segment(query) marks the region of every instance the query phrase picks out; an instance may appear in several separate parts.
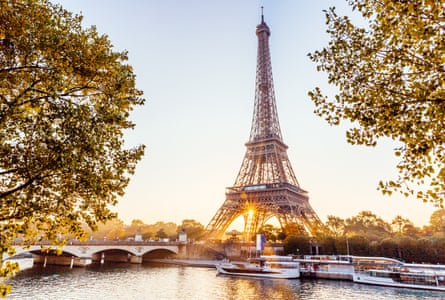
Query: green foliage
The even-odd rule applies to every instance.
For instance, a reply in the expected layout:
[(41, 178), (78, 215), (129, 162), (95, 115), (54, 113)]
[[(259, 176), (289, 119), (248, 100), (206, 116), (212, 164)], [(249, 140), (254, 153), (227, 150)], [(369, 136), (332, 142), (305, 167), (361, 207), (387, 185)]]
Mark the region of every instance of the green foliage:
[(391, 232), (391, 228), (389, 224), (379, 217), (369, 211), (362, 211), (356, 216), (347, 219), (345, 222), (346, 223), (345, 230), (350, 236), (365, 236), (371, 240), (378, 240), (383, 237), (388, 236)]
[(395, 217), (391, 223), (392, 231), (398, 235), (401, 236), (405, 235), (414, 237), (417, 233), (414, 225), (411, 221), (399, 215)]
[[(0, 269), (0, 278), (3, 278), (15, 275), (15, 274), (19, 269), (18, 263), (6, 261), (2, 267)], [(0, 297), (6, 297), (8, 293), (9, 294), (11, 290), (11, 286), (4, 284), (0, 281)], [(2, 260), (0, 255), (0, 265), (2, 264)]]
[(187, 234), (188, 239), (194, 240), (198, 240), (203, 237), (204, 231), (204, 226), (195, 220), (191, 219), (184, 219), (180, 225), (178, 225), (173, 222), (165, 222), (159, 221), (153, 224), (145, 224), (142, 220), (136, 219), (132, 220), (130, 225), (126, 225), (122, 220), (116, 218), (103, 223), (99, 223), (96, 231), (90, 233), (93, 240), (101, 240), (105, 239), (110, 240), (121, 240), (129, 238), (134, 238), (136, 233), (141, 234), (144, 240), (167, 238), (171, 240), (176, 240), (180, 232), (184, 229)]
[(11, 286), (3, 284), (0, 284), (0, 297), (4, 298), (5, 297), (11, 292)]
[(178, 234), (184, 230), (187, 235), (187, 239), (192, 240), (199, 240), (204, 237), (203, 236), (205, 231), (204, 226), (204, 225), (192, 219), (186, 219), (182, 221), (182, 224), (177, 227), (177, 232)]
[(347, 251), (341, 252), (338, 251), (339, 247), (338, 247), (336, 238), (328, 236), (321, 239), (320, 240), (320, 249), (323, 249), (323, 253), (327, 253), (335, 255), (338, 254), (343, 254)]
[(297, 236), (291, 235), (286, 238), (284, 242), (284, 253), (287, 254), (301, 255), (310, 254), (310, 238), (306, 236)]
[(311, 240), (316, 241), (320, 247), (320, 254), (330, 255), (341, 254), (346, 254), (368, 256), (384, 256), (403, 260), (408, 262), (445, 263), (445, 231), (443, 223), (445, 213), (445, 209), (440, 209), (431, 214), (430, 224), (421, 228), (417, 227), (408, 219), (398, 215), (389, 223), (385, 221), (370, 211), (363, 211), (345, 220), (335, 216), (329, 216), (326, 225), (327, 230), (319, 236), (311, 238), (305, 236), (291, 235), (284, 242), (285, 253), (300, 254), (309, 254)]
[(125, 237), (129, 238), (130, 237), (135, 237), (136, 234), (142, 234), (142, 232), (144, 229), (146, 225), (144, 224), (142, 220), (137, 219), (133, 219), (130, 225), (124, 227), (125, 235)]
[(288, 236), (306, 236), (308, 235), (306, 230), (302, 227), (302, 225), (295, 223), (287, 223), (283, 229), (283, 232)]
[[(399, 245), (401, 253), (401, 258), (405, 261), (409, 262), (413, 262), (418, 261), (417, 246), (417, 244), (418, 240), (414, 238), (407, 236), (408, 237), (404, 237), (399, 240)], [(433, 260), (430, 262), (434, 262), (434, 261), (438, 262), (438, 260)]]
[(162, 228), (158, 230), (155, 236), (156, 238), (161, 239), (167, 238), (168, 236), (165, 232), (163, 228)]
[(440, 209), (433, 212), (433, 213), (430, 217), (430, 225), (433, 232), (438, 232), (445, 233), (445, 209)]
[(125, 235), (121, 232), (124, 230), (124, 225), (123, 221), (117, 218), (116, 218), (97, 224), (97, 228), (94, 232), (90, 232), (91, 235), (90, 238), (98, 240), (109, 239), (107, 240), (119, 239), (123, 237)]
[(370, 241), (366, 236), (360, 235), (355, 235), (347, 239), (348, 240), (349, 252), (351, 255), (368, 256), (370, 255)]
[(43, 238), (58, 243), (64, 243), (58, 236), (71, 234), (80, 239), (87, 238), (81, 224), (85, 223), (94, 229), (98, 223), (111, 219), (116, 215), (109, 209), (117, 203), (118, 196), (122, 196), (137, 163), (143, 155), (144, 147), (140, 146), (130, 149), (124, 149), (123, 132), (135, 126), (129, 119), (129, 113), (136, 106), (143, 105), (142, 92), (135, 88), (135, 77), (131, 66), (126, 64), (127, 52), (114, 52), (107, 36), (99, 34), (94, 27), (83, 29), (81, 25), (82, 17), (71, 13), (45, 0), (11, 1), (0, 0), (0, 242), (1, 252), (9, 251), (8, 245), (19, 235), (27, 244)]
[(264, 234), (266, 241), (271, 242), (276, 242), (279, 236), (284, 238), (284, 236), (279, 234), (283, 232), (282, 231), (281, 227), (275, 227), (271, 224), (264, 224), (266, 225), (262, 226), (258, 232)]
[[(329, 83), (336, 86), (339, 92), (332, 98), (326, 97), (318, 87), (309, 93), (316, 106), (315, 113), (324, 118), (330, 125), (338, 125), (341, 120), (349, 120), (354, 127), (346, 132), (348, 143), (370, 146), (374, 146), (379, 138), (387, 137), (399, 142), (401, 146), (393, 152), (400, 160), (397, 166), (399, 174), (398, 179), (380, 183), (379, 187), (384, 194), (398, 191), (406, 196), (413, 195), (424, 201), (430, 201), (442, 206), (443, 198), (440, 193), (445, 189), (445, 48), (444, 40), (445, 28), (443, 17), (443, 1), (435, 1), (349, 0), (349, 4), (362, 15), (367, 24), (365, 28), (355, 26), (347, 16), (339, 16), (333, 7), (326, 11), (327, 32), (331, 39), (328, 46), (309, 55), (310, 59), (317, 64), (317, 70), (327, 73)], [(429, 185), (430, 189), (414, 188), (413, 186)]]
[(328, 215), (327, 217), (326, 228), (328, 232), (328, 234), (337, 238), (343, 236), (344, 236), (345, 232), (346, 225), (344, 220), (341, 218), (332, 215)]
[[(178, 233), (177, 235), (178, 225), (172, 222), (164, 222), (160, 221), (153, 224), (151, 224), (145, 227), (148, 232), (150, 232), (152, 238), (168, 238), (172, 240), (176, 239), (178, 235)], [(162, 237), (158, 234), (163, 231)]]
[(380, 241), (380, 250), (381, 256), (393, 258), (401, 258), (401, 252), (400, 248), (399, 243), (398, 241), (392, 238), (386, 238)]
[(286, 239), (287, 235), (282, 231), (278, 232), (277, 236), (277, 240), (282, 241)]

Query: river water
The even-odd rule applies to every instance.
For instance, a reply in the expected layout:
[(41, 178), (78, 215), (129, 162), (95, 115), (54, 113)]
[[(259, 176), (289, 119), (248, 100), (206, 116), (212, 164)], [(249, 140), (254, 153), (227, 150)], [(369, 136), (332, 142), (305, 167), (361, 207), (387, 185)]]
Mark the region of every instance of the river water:
[(216, 275), (216, 269), (155, 264), (107, 264), (94, 264), (84, 268), (76, 268), (48, 266), (44, 268), (40, 265), (21, 271), (7, 282), (13, 286), (13, 291), (6, 299), (43, 299), (47, 300), (64, 299), (92, 299), (96, 300), (105, 299), (164, 299), (168, 300), (187, 299), (262, 299), (298, 299), (302, 300), (313, 299), (321, 300), (326, 299), (396, 300), (401, 299), (445, 299), (445, 293), (387, 288), (355, 284), (347, 281), (319, 280), (291, 280), (240, 278)]

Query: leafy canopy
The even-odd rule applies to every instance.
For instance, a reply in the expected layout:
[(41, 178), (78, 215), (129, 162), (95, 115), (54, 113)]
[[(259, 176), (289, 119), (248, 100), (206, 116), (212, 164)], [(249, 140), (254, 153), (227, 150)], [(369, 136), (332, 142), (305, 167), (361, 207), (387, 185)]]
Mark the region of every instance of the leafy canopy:
[(97, 222), (108, 220), (114, 216), (110, 209), (124, 192), (137, 163), (143, 155), (144, 145), (124, 150), (123, 132), (135, 126), (129, 119), (129, 113), (136, 105), (143, 105), (142, 92), (135, 88), (135, 77), (131, 65), (125, 64), (127, 52), (114, 52), (107, 36), (98, 34), (94, 27), (84, 29), (81, 25), (82, 17), (71, 13), (45, 0), (10, 1), (0, 0), (0, 253), (11, 251), (10, 242), (19, 235), (28, 243), (41, 239), (47, 239), (57, 242), (57, 236), (64, 233), (73, 233), (82, 238), (81, 222), (85, 222), (94, 229)]
[[(366, 27), (355, 26), (347, 16), (338, 16), (334, 7), (326, 11), (327, 32), (330, 36), (330, 43), (323, 49), (309, 54), (310, 59), (317, 64), (317, 70), (327, 73), (329, 83), (336, 86), (340, 92), (333, 98), (326, 97), (318, 87), (309, 93), (316, 106), (315, 113), (325, 118), (330, 125), (338, 125), (341, 120), (349, 120), (354, 126), (346, 132), (348, 143), (370, 146), (374, 146), (380, 137), (388, 137), (400, 143), (400, 147), (393, 152), (401, 159), (397, 166), (399, 174), (397, 179), (386, 182), (380, 182), (379, 188), (385, 193), (400, 192), (406, 196), (415, 195), (420, 199), (442, 205), (441, 193), (445, 189), (445, 2), (441, 0), (416, 0), (410, 1), (378, 0), (348, 0), (349, 4), (368, 22)], [(429, 185), (426, 191), (417, 186)]]

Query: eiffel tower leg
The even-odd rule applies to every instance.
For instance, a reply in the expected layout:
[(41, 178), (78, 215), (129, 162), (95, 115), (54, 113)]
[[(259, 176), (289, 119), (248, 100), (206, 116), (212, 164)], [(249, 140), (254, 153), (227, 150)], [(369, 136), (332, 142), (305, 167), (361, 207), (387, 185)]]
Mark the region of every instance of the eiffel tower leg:
[(248, 212), (244, 214), (244, 240), (248, 242), (251, 242), (258, 230), (258, 213), (252, 210), (249, 210)]
[(217, 212), (210, 222), (206, 228), (206, 233), (208, 239), (222, 239), (225, 232), (233, 221), (237, 218), (242, 214), (242, 210), (238, 207), (234, 207), (233, 203), (226, 201)]
[(269, 215), (269, 213), (265, 211), (260, 211), (256, 210), (258, 211), (253, 211), (251, 216), (245, 216), (245, 224), (244, 228), (245, 236), (245, 241), (250, 241), (255, 237), (257, 233), (260, 233), (260, 230), (262, 226), (263, 226)]

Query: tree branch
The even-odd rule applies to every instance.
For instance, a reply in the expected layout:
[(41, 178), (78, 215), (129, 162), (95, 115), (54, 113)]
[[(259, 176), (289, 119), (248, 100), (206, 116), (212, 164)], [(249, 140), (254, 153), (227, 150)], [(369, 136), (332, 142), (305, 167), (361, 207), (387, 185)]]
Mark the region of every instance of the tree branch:
[(17, 171), (19, 169), (15, 168), (13, 169), (8, 170), (0, 171), (0, 176), (13, 173)]
[(25, 188), (35, 182), (39, 177), (37, 176), (32, 178), (31, 178), (27, 181), (20, 185), (15, 187), (15, 188), (9, 190), (4, 192), (0, 192), (0, 199), (4, 198), (20, 190)]
[(0, 69), (0, 73), (4, 73), (11, 72), (20, 71), (29, 69), (30, 70), (34, 69), (49, 70), (53, 70), (52, 68), (40, 66), (38, 65), (29, 65), (31, 66), (26, 66), (12, 67)]

